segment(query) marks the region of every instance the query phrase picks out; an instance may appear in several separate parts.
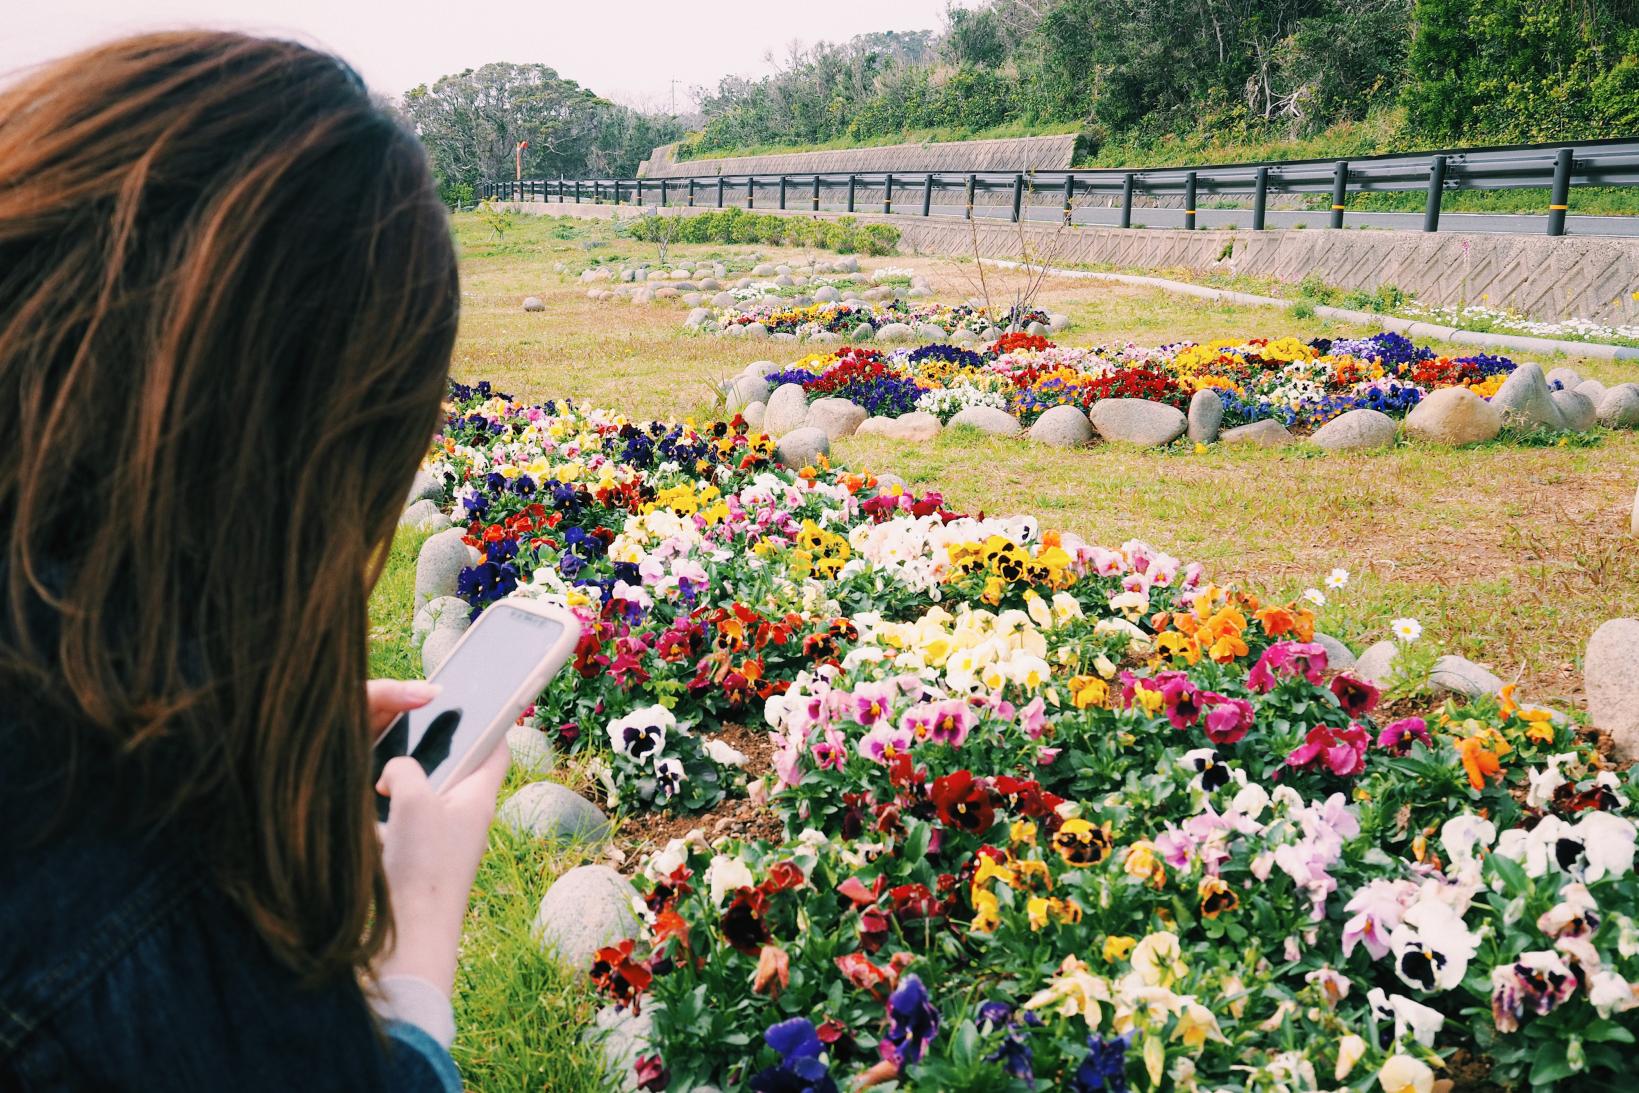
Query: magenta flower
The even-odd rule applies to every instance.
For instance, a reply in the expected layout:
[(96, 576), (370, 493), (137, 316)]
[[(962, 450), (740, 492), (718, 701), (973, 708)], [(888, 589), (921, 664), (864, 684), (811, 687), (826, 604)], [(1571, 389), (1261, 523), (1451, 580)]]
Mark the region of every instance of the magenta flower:
[(1205, 698), (1215, 700), (1206, 713), (1204, 724), (1204, 732), (1215, 744), (1224, 745), (1237, 743), (1243, 739), (1254, 723), (1254, 709), (1251, 703), (1244, 699), (1208, 694)]
[(929, 739), (933, 733), (936, 715), (934, 705), (920, 703), (907, 709), (899, 718), (899, 727), (904, 731), (909, 733), (918, 741)]
[(890, 714), (893, 700), (897, 695), (897, 689), (887, 684), (863, 684), (853, 692), (853, 717), (858, 724), (868, 728), (875, 725)]
[(847, 752), (846, 740), (842, 733), (833, 727), (828, 727), (824, 730), (823, 737), (815, 741), (811, 748), (811, 754), (819, 769), (840, 769), (845, 765)]
[(950, 699), (939, 703), (934, 709), (931, 738), (936, 742), (959, 746), (965, 741), (974, 723), (974, 715), (968, 704), (961, 699)]
[(1371, 683), (1347, 674), (1339, 674), (1332, 680), (1330, 688), (1343, 710), (1352, 718), (1359, 718), (1368, 715), (1377, 704), (1380, 696), (1379, 690)]
[(1358, 774), (1364, 769), (1365, 755), (1369, 740), (1367, 730), (1352, 722), (1346, 729), (1337, 729), (1323, 725), (1314, 727), (1307, 735), (1305, 743), (1294, 749), (1286, 759), (1287, 765), (1296, 768), (1308, 768), (1322, 764), (1335, 775), (1346, 777)]
[(1044, 733), (1048, 722), (1044, 716), (1045, 700), (1039, 695), (1019, 712), (1019, 726), (1031, 740), (1039, 739)]
[(1392, 722), (1381, 730), (1376, 743), (1379, 748), (1389, 749), (1402, 753), (1409, 750), (1413, 739), (1420, 741), (1424, 746), (1432, 748), (1433, 744), (1424, 719), (1420, 717), (1408, 717)]
[(1269, 646), (1248, 674), (1247, 686), (1256, 693), (1268, 693), (1283, 679), (1302, 676), (1315, 685), (1321, 684), (1327, 664), (1327, 655), (1323, 646), (1316, 643), (1282, 642)]
[(1193, 725), (1199, 720), (1202, 710), (1198, 691), (1183, 673), (1169, 672), (1156, 677), (1154, 681), (1161, 684), (1161, 692), (1167, 719), (1177, 729), (1185, 729)]

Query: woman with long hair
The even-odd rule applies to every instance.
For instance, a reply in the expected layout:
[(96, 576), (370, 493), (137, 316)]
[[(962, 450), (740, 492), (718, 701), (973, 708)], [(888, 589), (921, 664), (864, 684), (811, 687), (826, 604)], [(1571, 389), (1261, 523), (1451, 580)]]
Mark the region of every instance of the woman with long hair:
[(0, 612), (0, 1089), (344, 1090), (460, 1088), (447, 1048), (454, 1031), (449, 1004), (462, 919), (507, 759), (504, 746), (468, 781), (435, 795), (412, 759), (393, 760), (379, 786), (395, 803), (379, 832), (372, 813), (371, 740), (394, 714), (431, 698), (428, 684), (366, 683), (368, 604), (413, 475), (441, 415), (459, 300), (451, 231), (420, 144), (338, 59), (296, 44), (223, 33), (189, 32), (130, 37), (33, 71), (0, 90)]

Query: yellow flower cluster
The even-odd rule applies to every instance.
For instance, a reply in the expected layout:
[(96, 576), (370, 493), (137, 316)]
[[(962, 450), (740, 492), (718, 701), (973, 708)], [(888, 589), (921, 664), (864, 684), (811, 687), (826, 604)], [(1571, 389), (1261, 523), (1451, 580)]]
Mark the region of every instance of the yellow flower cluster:
[(847, 537), (822, 529), (812, 518), (804, 521), (790, 556), (791, 575), (798, 580), (813, 576), (825, 579), (834, 578), (851, 557), (851, 550)]
[(1052, 888), (1052, 878), (1047, 864), (1039, 859), (1016, 858), (1010, 852), (1000, 859), (980, 855), (978, 868), (970, 885), (970, 898), (976, 912), (970, 928), (976, 932), (993, 933), (1001, 924), (1001, 900), (994, 886), (1002, 885), (1011, 893), (1025, 893), (1026, 920), (1032, 931), (1038, 932), (1052, 924), (1075, 924), (1081, 921), (1083, 909), (1074, 899), (1062, 899), (1048, 895)]
[(997, 690), (1009, 682), (1030, 692), (1045, 687), (1051, 679), (1045, 631), (1081, 616), (1080, 604), (1067, 594), (1059, 593), (1049, 602), (1036, 595), (1028, 599), (1030, 609), (995, 612), (963, 606), (954, 615), (938, 605), (911, 622), (861, 621), (861, 639), (880, 648), (899, 671), (942, 670), (947, 686), (956, 691)]
[(949, 546), (948, 551), (951, 566), (949, 580), (955, 580), (967, 575), (980, 574), (986, 579), (980, 597), (987, 604), (998, 605), (1009, 587), (1016, 585), (1044, 585), (1058, 592), (1074, 586), (1077, 579), (1069, 553), (1063, 549), (1055, 536), (1048, 535), (1035, 553), (999, 535), (992, 535), (982, 543), (970, 541)]
[(643, 511), (647, 513), (659, 510), (667, 510), (681, 517), (700, 516), (709, 527), (728, 517), (729, 509), (716, 486), (707, 485), (697, 491), (692, 484), (678, 484), (658, 491), (654, 500), (644, 506)]

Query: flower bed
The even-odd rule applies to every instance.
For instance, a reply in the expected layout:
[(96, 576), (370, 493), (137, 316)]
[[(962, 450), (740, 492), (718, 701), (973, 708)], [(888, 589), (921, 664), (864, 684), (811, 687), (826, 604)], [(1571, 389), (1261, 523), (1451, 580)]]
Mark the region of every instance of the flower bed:
[[(1575, 1075), (1584, 1088), (1619, 1088), (1637, 1020), (1633, 792), (1568, 726), (1503, 694), (1390, 713), (1373, 683), (1333, 670), (1314, 630), (1318, 590), (1292, 603), (1263, 603), (1137, 541), (1109, 550), (1043, 530), (1032, 518), (982, 519), (824, 465), (788, 472), (771, 466), (768, 441), (734, 422), (706, 430), (646, 424), (565, 404), (519, 405), (482, 387), (455, 389), (455, 410), (427, 465), (484, 557), (461, 581), (475, 612), (507, 592), (560, 597), (588, 623), (574, 666), (541, 700), (533, 720), (562, 745), (606, 754), (605, 785), (627, 807), (709, 805), (744, 776), (709, 730), (723, 718), (765, 718), (776, 748), (768, 798), (785, 831), (775, 842), (676, 840), (642, 869), (642, 935), (598, 952), (591, 975), (614, 1003), (652, 1018), (652, 1041), (635, 1068), (644, 1089), (821, 1090), (886, 1083), (924, 1090), (1321, 1089), (1431, 1090), (1437, 1074), (1543, 1087)], [(1406, 664), (1419, 662), (1414, 624), (1396, 625)]]
[(1006, 330), (1038, 324), (1045, 328), (1054, 318), (1041, 309), (1015, 308), (993, 314), (983, 307), (931, 303), (915, 304), (896, 299), (874, 303), (824, 302), (794, 307), (783, 303), (764, 303), (725, 308), (710, 314), (692, 328), (703, 332), (726, 334), (758, 325), (769, 334), (789, 334), (801, 339), (823, 334), (856, 337), (862, 324), (876, 331), (896, 323), (914, 329), (936, 327), (948, 336), (979, 339), (990, 338)]
[[(1086, 410), (1102, 398), (1137, 398), (1185, 408), (1195, 390), (1214, 389), (1224, 401), (1226, 425), (1271, 418), (1290, 426), (1314, 428), (1352, 409), (1369, 408), (1402, 418), (1431, 390), (1463, 385), (1488, 398), (1517, 366), (1512, 360), (1488, 354), (1446, 359), (1394, 332), (1363, 339), (1304, 342), (1294, 338), (1231, 340), (1150, 347), (1062, 348), (1039, 336), (1010, 335), (978, 349), (938, 344), (890, 352), (850, 346), (811, 355), (767, 377), (770, 384), (797, 382), (816, 397), (837, 396), (835, 376), (849, 376), (848, 397), (881, 417), (925, 409), (945, 420), (971, 405), (992, 405), (1011, 412), (1026, 426), (1052, 405), (1071, 405)], [(906, 395), (913, 386), (923, 393), (913, 400)]]

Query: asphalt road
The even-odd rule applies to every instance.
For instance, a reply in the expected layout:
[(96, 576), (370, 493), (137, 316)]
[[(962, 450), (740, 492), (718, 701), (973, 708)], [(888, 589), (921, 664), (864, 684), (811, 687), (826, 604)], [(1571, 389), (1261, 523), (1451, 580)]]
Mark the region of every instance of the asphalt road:
[[(1440, 219), (1440, 230), (1500, 234), (1546, 234), (1547, 215), (1468, 213), (1444, 212)], [(1566, 223), (1566, 235), (1639, 237), (1639, 217), (1570, 215)], [(1383, 212), (1345, 212), (1344, 227), (1404, 230), (1422, 230), (1422, 213)], [(1269, 209), (1266, 214), (1267, 228), (1329, 228), (1330, 214), (1325, 210), (1304, 211)], [(1251, 227), (1251, 210), (1201, 208), (1196, 216), (1198, 228)], [(1182, 228), (1185, 222), (1182, 209), (1142, 207), (1133, 209), (1133, 227)], [(1074, 209), (1075, 224), (1116, 226), (1120, 221), (1120, 209), (1104, 207)], [(1037, 206), (1023, 209), (1029, 221), (1055, 222), (1062, 216), (1060, 209)], [(988, 219), (1008, 219), (1011, 209), (1007, 206), (974, 206), (975, 215)], [(961, 218), (965, 208), (960, 204), (935, 204), (931, 207), (932, 216)], [(896, 211), (902, 214), (919, 214), (921, 202), (899, 200)], [(858, 212), (880, 212), (880, 206), (856, 204)], [(822, 211), (844, 211), (844, 206), (822, 202)], [(807, 207), (792, 202), (788, 208)]]

